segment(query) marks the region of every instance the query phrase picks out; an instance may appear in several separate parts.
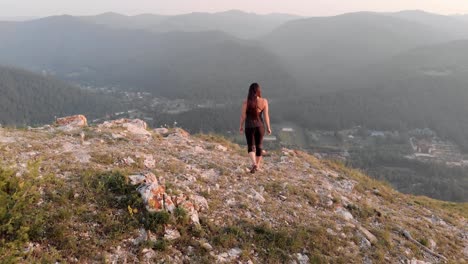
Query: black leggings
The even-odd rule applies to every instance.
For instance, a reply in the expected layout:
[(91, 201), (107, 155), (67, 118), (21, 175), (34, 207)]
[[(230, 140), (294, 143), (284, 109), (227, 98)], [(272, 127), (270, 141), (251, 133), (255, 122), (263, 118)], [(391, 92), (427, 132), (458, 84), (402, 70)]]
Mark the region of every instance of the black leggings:
[(248, 146), (248, 153), (253, 152), (253, 147), (255, 144), (255, 150), (257, 158), (258, 157), (262, 156), (262, 145), (263, 139), (265, 132), (264, 125), (259, 127), (245, 128), (245, 134)]

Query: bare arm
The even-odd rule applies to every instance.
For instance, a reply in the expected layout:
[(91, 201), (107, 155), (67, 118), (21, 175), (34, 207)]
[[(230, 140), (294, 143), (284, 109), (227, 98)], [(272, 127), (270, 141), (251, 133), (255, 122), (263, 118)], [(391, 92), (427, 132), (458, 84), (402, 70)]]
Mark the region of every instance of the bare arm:
[(266, 125), (267, 126), (267, 130), (268, 134), (271, 134), (270, 118), (269, 113), (269, 108), (267, 99), (264, 99), (265, 103), (265, 108), (264, 112)]
[(244, 128), (244, 124), (246, 117), (247, 102), (244, 101), (242, 105), (240, 121), (240, 124), (239, 129), (240, 133), (242, 133)]

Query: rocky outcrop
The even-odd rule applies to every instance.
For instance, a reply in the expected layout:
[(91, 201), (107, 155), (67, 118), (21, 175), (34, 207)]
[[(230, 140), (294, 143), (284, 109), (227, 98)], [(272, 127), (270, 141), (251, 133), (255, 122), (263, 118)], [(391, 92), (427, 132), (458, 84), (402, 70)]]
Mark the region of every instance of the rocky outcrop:
[(56, 119), (56, 125), (62, 130), (70, 130), (72, 129), (85, 127), (88, 125), (87, 120), (87, 118), (83, 115), (73, 115), (75, 116), (70, 116), (59, 118)]
[(128, 119), (125, 118), (116, 120), (107, 121), (102, 124), (98, 125), (98, 128), (105, 129), (123, 129), (123, 131), (115, 132), (111, 135), (115, 138), (124, 138), (128, 136), (128, 134), (138, 137), (143, 138), (147, 138), (151, 137), (151, 133), (147, 129), (147, 124), (145, 121), (138, 119)]
[(204, 210), (208, 209), (208, 202), (203, 197), (196, 195), (186, 196), (188, 195), (180, 194), (177, 196), (170, 196), (166, 191), (164, 184), (165, 182), (163, 178), (157, 179), (155, 175), (149, 171), (138, 175), (129, 176), (130, 180), (133, 185), (139, 185), (137, 189), (144, 201), (146, 208), (149, 212), (156, 212), (165, 211), (173, 213), (176, 208), (181, 208), (185, 210), (190, 218), (193, 224), (200, 225), (198, 212)]

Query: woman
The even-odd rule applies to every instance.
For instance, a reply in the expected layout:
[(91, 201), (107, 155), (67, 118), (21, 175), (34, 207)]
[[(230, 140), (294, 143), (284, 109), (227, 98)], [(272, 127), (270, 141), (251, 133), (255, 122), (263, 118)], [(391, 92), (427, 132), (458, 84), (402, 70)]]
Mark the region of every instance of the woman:
[(266, 126), (268, 134), (271, 134), (270, 120), (269, 116), (268, 101), (261, 97), (261, 89), (259, 84), (253, 82), (250, 86), (247, 100), (244, 101), (242, 106), (240, 122), (240, 133), (244, 132), (244, 122), (245, 124), (245, 134), (248, 146), (248, 150), (249, 156), (252, 162), (252, 166), (249, 172), (254, 173), (260, 169), (262, 158), (262, 147), (263, 137), (265, 133), (265, 129), (262, 114), (265, 118)]

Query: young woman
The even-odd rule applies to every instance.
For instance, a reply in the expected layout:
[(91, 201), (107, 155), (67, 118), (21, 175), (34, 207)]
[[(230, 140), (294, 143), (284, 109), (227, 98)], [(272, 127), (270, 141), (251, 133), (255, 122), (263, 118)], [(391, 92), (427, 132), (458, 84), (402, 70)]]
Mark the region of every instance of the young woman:
[(248, 153), (253, 165), (250, 170), (251, 173), (255, 173), (260, 168), (262, 159), (262, 147), (263, 137), (265, 133), (265, 129), (263, 117), (265, 118), (266, 127), (268, 134), (271, 134), (270, 120), (269, 116), (268, 101), (261, 96), (261, 88), (259, 84), (253, 82), (250, 86), (247, 100), (244, 101), (242, 106), (239, 130), (241, 134), (244, 130), (244, 123), (245, 125), (245, 134), (248, 146)]

